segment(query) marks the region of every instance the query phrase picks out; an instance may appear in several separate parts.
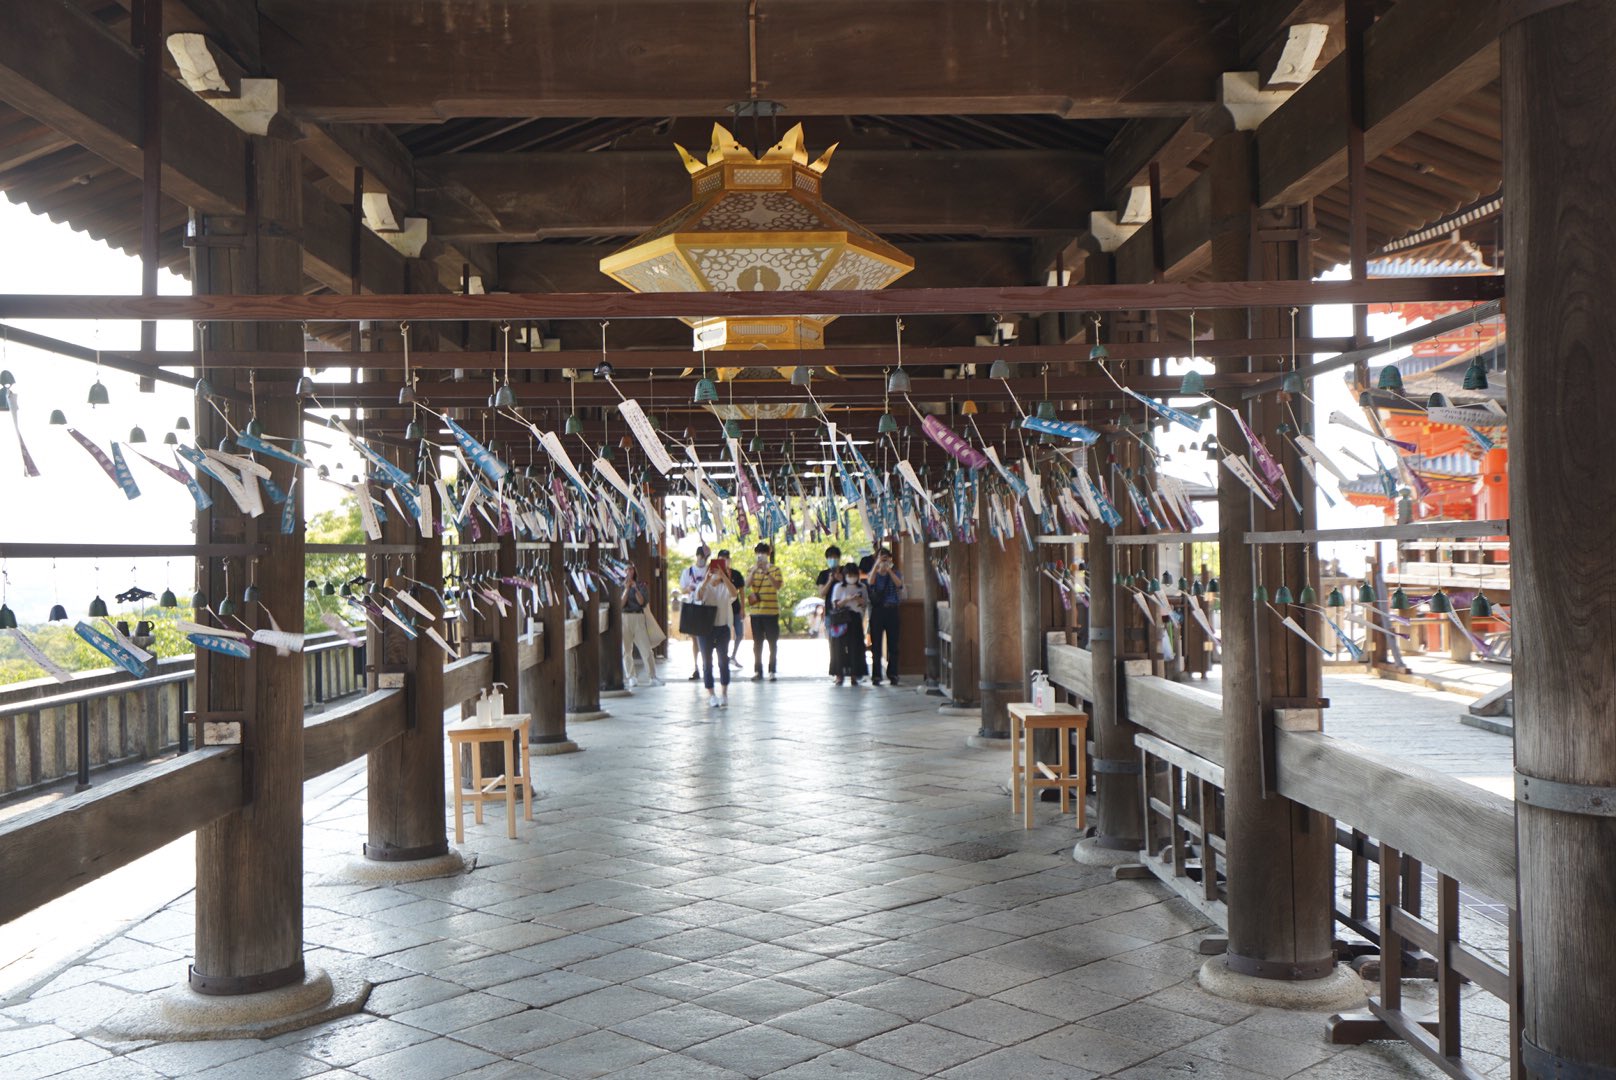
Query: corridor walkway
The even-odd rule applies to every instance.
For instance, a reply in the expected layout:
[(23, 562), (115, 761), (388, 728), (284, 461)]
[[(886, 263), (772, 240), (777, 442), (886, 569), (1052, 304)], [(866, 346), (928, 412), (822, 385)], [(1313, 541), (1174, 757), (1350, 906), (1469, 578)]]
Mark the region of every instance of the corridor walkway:
[(373, 1080), (732, 1077), (1031, 1080), (1109, 1076), (1146, 1080), (1371, 1080), (1436, 1074), (1400, 1045), (1338, 1050), (1323, 1042), (1323, 1016), (1254, 1009), (1213, 999), (1194, 986), (1204, 919), (1151, 882), (1124, 881), (1072, 862), (1073, 828), (1045, 806), (1041, 828), (1021, 831), (1001, 790), (1007, 755), (965, 747), (972, 721), (936, 714), (936, 701), (907, 689), (833, 688), (823, 680), (786, 679), (736, 684), (728, 710), (712, 710), (684, 680), (605, 702), (612, 718), (573, 727), (584, 753), (536, 760), (542, 798), (515, 842), (504, 839), (502, 814), (467, 832), (472, 873), (393, 888), (330, 883), (364, 838), (363, 768), (309, 804), (307, 916), (309, 963), (360, 972), (376, 984), (363, 1013), (274, 1039), (134, 1046), (79, 1037), (136, 993), (180, 983), (192, 939), (189, 893), (0, 1012), (0, 1077), (364, 1077)]

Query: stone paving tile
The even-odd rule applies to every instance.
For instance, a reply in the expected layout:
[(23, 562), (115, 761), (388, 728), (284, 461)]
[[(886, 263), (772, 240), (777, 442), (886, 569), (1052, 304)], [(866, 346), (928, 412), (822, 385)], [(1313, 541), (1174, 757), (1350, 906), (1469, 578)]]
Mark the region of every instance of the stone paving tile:
[(825, 1053), (829, 1048), (823, 1043), (768, 1026), (758, 1025), (744, 1028), (691, 1047), (683, 1051), (687, 1056), (738, 1072), (749, 1077), (762, 1077)]
[[(356, 970), (376, 984), (363, 1013), (259, 1043), (98, 1044), (81, 1033), (143, 992), (177, 983), (191, 952), (195, 897), (187, 895), (53, 977), (28, 999), (0, 1005), (0, 1080), (52, 1075), (144, 1080), (175, 1075), (383, 1080), (732, 1079), (739, 1077), (991, 1080), (1185, 1080), (1380, 1080), (1436, 1074), (1404, 1045), (1336, 1049), (1323, 1043), (1322, 1018), (1243, 1006), (1206, 996), (1194, 982), (1205, 918), (1151, 881), (1121, 881), (1070, 860), (1070, 821), (1021, 830), (1002, 791), (1003, 758), (964, 748), (961, 724), (941, 720), (924, 695), (865, 690), (827, 712), (823, 680), (739, 685), (727, 715), (710, 713), (688, 687), (678, 684), (613, 702), (613, 718), (579, 729), (590, 754), (544, 759), (535, 820), (510, 841), (497, 817), (467, 832), (472, 872), (394, 887), (336, 884), (368, 825), (362, 766), (305, 807), (307, 960)], [(1480, 1071), (1497, 1070), (1497, 1010), (1468, 1025)]]
[(859, 1053), (928, 1076), (992, 1052), (998, 1048), (993, 1043), (922, 1023), (907, 1025), (856, 1044), (853, 1049)]

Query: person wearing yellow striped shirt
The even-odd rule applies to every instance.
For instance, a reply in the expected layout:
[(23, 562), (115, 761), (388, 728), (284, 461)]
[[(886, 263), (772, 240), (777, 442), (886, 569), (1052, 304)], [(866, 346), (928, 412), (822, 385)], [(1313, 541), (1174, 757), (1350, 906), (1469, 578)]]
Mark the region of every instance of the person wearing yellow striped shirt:
[(756, 559), (747, 579), (747, 607), (749, 612), (754, 654), (754, 674), (751, 681), (761, 681), (763, 677), (763, 650), (767, 642), (769, 656), (768, 679), (775, 682), (779, 624), (778, 593), (783, 584), (783, 572), (772, 562), (773, 546), (766, 542), (761, 542), (754, 548)]

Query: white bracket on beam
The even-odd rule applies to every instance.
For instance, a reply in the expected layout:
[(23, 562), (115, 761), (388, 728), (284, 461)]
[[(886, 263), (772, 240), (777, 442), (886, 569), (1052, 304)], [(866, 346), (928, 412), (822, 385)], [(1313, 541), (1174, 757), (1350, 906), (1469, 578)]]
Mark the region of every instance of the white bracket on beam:
[(1150, 189), (1148, 185), (1134, 185), (1129, 188), (1125, 199), (1117, 215), (1118, 221), (1125, 225), (1141, 225), (1151, 220), (1151, 208)]
[(1328, 38), (1329, 26), (1321, 23), (1299, 23), (1289, 27), (1287, 38), (1273, 72), (1267, 79), (1269, 85), (1299, 86), (1309, 81), (1315, 72), (1318, 60)]
[(1096, 211), (1090, 213), (1090, 232), (1101, 252), (1108, 253), (1116, 251), (1140, 228), (1142, 223), (1134, 224), (1123, 223), (1116, 212), (1108, 211)]
[(194, 93), (229, 93), (230, 85), (222, 72), (205, 35), (199, 33), (183, 32), (168, 35), (167, 46), (176, 63), (182, 83)]
[(283, 111), (284, 98), (280, 81), (272, 79), (242, 78), (239, 97), (210, 97), (205, 100), (240, 129), (248, 133), (262, 136), (268, 134), (271, 122)]
[(406, 217), (402, 228), (394, 230), (376, 230), (376, 234), (406, 258), (419, 258), (429, 238), (429, 224), (426, 218)]
[(1259, 75), (1255, 72), (1226, 72), (1220, 78), (1218, 89), (1218, 101), (1231, 116), (1236, 130), (1249, 131), (1258, 129), (1267, 118), (1289, 99), (1293, 90), (1264, 90), (1260, 88)]
[(365, 225), (378, 234), (401, 231), (401, 227), (394, 209), (390, 196), (384, 192), (363, 192), (362, 197), (362, 207)]

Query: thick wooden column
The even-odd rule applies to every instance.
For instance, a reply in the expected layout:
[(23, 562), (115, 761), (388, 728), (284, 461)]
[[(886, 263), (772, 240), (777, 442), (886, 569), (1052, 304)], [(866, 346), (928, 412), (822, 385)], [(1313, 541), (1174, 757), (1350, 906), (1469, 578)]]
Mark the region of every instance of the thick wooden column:
[[(245, 806), (196, 831), (196, 952), (189, 979), (192, 989), (211, 995), (247, 994), (303, 981), (303, 659), (297, 652), (279, 657), (273, 648), (259, 647), (248, 660), (197, 651), (197, 712), (241, 723)], [(255, 212), (250, 218), (199, 218), (193, 267), (196, 291), (209, 294), (301, 293), (302, 158), (291, 144), (253, 137), (247, 165)], [(301, 507), (304, 482), (293, 487), (294, 466), (266, 461), (275, 482), (296, 501), (292, 533), (280, 532), (280, 508), (270, 504), (256, 520), (243, 515), (223, 488), (201, 475), (199, 481), (215, 499), (213, 507), (197, 516), (199, 542), (260, 543), (265, 551), (250, 576), (238, 560), (229, 568), (228, 591), (248, 626), (268, 627), (267, 611), (282, 628), (299, 631), (304, 625), (304, 544)], [(240, 323), (205, 327), (210, 346), (296, 351), (302, 337), (297, 323)], [(260, 379), (257, 412), (267, 434), (295, 437), (301, 430), (300, 403), (292, 392), (295, 372)], [(227, 596), (226, 577), (218, 560), (199, 562), (199, 585), (217, 609)], [(196, 425), (199, 446), (216, 446), (229, 432), (212, 408), (198, 405)], [(215, 390), (247, 390), (247, 374), (213, 373)], [(258, 586), (262, 607), (242, 601), (249, 575)], [(242, 427), (247, 420), (240, 405), (231, 405), (233, 419)]]
[(521, 674), (521, 709), (532, 716), (530, 743), (536, 750), (547, 753), (573, 752), (579, 749), (567, 734), (566, 691), (565, 604), (559, 600), (566, 586), (564, 567), (564, 550), (560, 542), (550, 542), (541, 557), (539, 573), (547, 577), (557, 602), (541, 606), (534, 614), (542, 630), (538, 663)]
[[(608, 583), (606, 594), (599, 598), (607, 603), (608, 611), (606, 620), (600, 627), (598, 642), (599, 691), (617, 694), (625, 691), (622, 657), (623, 627), (622, 590)], [(594, 567), (600, 568), (598, 544), (594, 554)]]
[[(1283, 497), (1274, 511), (1268, 511), (1227, 468), (1218, 475), (1224, 660), (1222, 669), (1229, 934), (1224, 966), (1235, 974), (1275, 980), (1313, 980), (1335, 972), (1332, 910), (1334, 831), (1330, 819), (1270, 792), (1264, 778), (1264, 729), (1278, 698), (1300, 707), (1301, 699), (1318, 696), (1317, 660), (1268, 608), (1253, 600), (1258, 580), (1253, 549), (1244, 542), (1247, 531), (1293, 529), (1304, 525)], [(1258, 248), (1272, 255), (1273, 246), (1259, 243), (1259, 223), (1253, 208), (1252, 150), (1249, 133), (1223, 136), (1213, 147), (1213, 220), (1221, 225), (1213, 240), (1213, 274), (1220, 281), (1296, 275), (1298, 267), (1278, 265), (1272, 257), (1253, 259)], [(1284, 577), (1294, 590), (1301, 588), (1301, 545), (1290, 545), (1291, 567), (1281, 568), (1277, 556), (1264, 560), (1261, 583), (1273, 591)], [(1220, 337), (1250, 337), (1255, 331), (1246, 312), (1231, 308), (1214, 316), (1214, 333)], [(1248, 453), (1247, 441), (1231, 414), (1219, 409), (1217, 437), (1225, 453)], [(1272, 440), (1279, 421), (1270, 398), (1247, 419), (1254, 430)], [(1219, 372), (1245, 372), (1259, 367), (1246, 357), (1218, 361)], [(1291, 475), (1292, 487), (1310, 508), (1314, 489), (1304, 476)], [(1227, 404), (1243, 409), (1238, 390), (1218, 394)], [(1285, 463), (1294, 475), (1294, 460)]]
[(976, 545), (953, 539), (949, 545), (950, 586), (949, 590), (951, 643), (950, 650), (951, 671), (950, 686), (951, 698), (946, 707), (971, 709), (980, 707), (980, 638), (977, 552)]
[(1022, 598), (1020, 539), (1006, 539), (1004, 548), (989, 532), (985, 498), (978, 516), (978, 532), (975, 553), (977, 565), (977, 608), (980, 667), (979, 681), (982, 716), (979, 737), (993, 739), (1009, 739), (1009, 703), (1022, 699), (1026, 673), (1023, 669), (1020, 626)]
[[(368, 652), (372, 659), (369, 687), (374, 692), (381, 669), (401, 669), (405, 674), (406, 707), (410, 726), (404, 733), (374, 749), (367, 755), (368, 838), (363, 850), (367, 859), (391, 862), (431, 858), (448, 852), (445, 809), (444, 652), (423, 633), (411, 641), (389, 623), (385, 634), (371, 626)], [(415, 543), (419, 549), (405, 571), (426, 586), (414, 593), (428, 610), (437, 610), (437, 599), (429, 590), (442, 588), (442, 538), (437, 526), (437, 493), (428, 485), (424, 490), (429, 503), (423, 507), (434, 524), (431, 538), (422, 538), (417, 523), (393, 512), (383, 526), (383, 543)], [(413, 475), (419, 467), (415, 447), (389, 451), (399, 466)], [(441, 618), (432, 624), (441, 634), (444, 629)]]
[(1616, 4), (1584, 0), (1521, 19), (1503, 37), (1506, 227), (1508, 278), (1511, 539), (1514, 587), (1515, 715), (1523, 1015), (1522, 1060), (1530, 1077), (1616, 1076), (1616, 1027), (1610, 1020), (1616, 985), (1616, 730), (1610, 719), (1616, 684), (1610, 659), (1615, 642), (1616, 574), (1610, 551), (1616, 480), (1605, 439), (1589, 435), (1609, 415), (1616, 386), (1609, 345), (1616, 337), (1616, 215), (1612, 211), (1616, 180), (1616, 72), (1609, 59), (1616, 47)]
[[(600, 645), (601, 629), (599, 607), (602, 597), (596, 593), (590, 593), (583, 599), (579, 646), (568, 651), (566, 712), (573, 718), (594, 719), (600, 717), (601, 653)], [(584, 555), (589, 569), (598, 570), (598, 545), (590, 542)]]
[(942, 600), (942, 586), (932, 565), (932, 545), (928, 542), (915, 545), (920, 562), (907, 569), (906, 582), (915, 582), (918, 573), (921, 590), (923, 635), (925, 664), (923, 676), (927, 694), (940, 694), (940, 647), (937, 605)]
[(1113, 531), (1097, 518), (1089, 520), (1088, 565), (1089, 600), (1087, 649), (1091, 652), (1093, 697), (1090, 721), (1096, 794), (1096, 832), (1094, 846), (1110, 850), (1137, 851), (1142, 845), (1142, 808), (1138, 769), (1139, 753), (1132, 742), (1139, 729), (1122, 715), (1119, 708), (1116, 633), (1117, 589), (1115, 585), (1115, 548), (1109, 541)]

